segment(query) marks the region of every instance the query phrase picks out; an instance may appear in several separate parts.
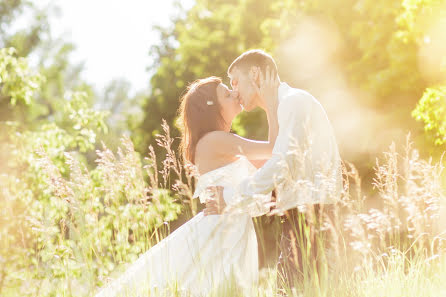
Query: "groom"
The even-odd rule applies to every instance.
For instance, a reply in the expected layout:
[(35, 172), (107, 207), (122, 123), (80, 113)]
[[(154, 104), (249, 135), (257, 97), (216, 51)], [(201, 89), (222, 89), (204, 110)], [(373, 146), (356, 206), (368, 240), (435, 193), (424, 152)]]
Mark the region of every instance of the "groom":
[[(309, 254), (311, 259), (318, 262), (319, 254), (315, 237), (327, 213), (339, 197), (342, 187), (341, 163), (335, 138), (332, 127), (322, 106), (310, 93), (291, 87), (282, 81), (278, 87), (278, 105), (277, 110), (279, 129), (272, 156), (253, 176), (248, 177), (239, 184), (238, 193), (241, 199), (251, 199), (255, 201), (257, 194), (275, 193), (275, 205), (270, 213), (281, 215), (282, 229), (278, 270), (289, 286), (293, 286), (292, 280), (301, 279), (306, 270), (304, 263), (309, 261), (303, 258)], [(246, 111), (252, 111), (263, 100), (275, 100), (270, 98), (261, 98), (252, 82), (259, 84), (262, 73), (265, 74), (267, 67), (278, 73), (276, 63), (270, 55), (261, 50), (249, 50), (235, 59), (228, 69), (228, 74), (233, 89), (239, 93), (241, 103)], [(218, 198), (207, 203), (205, 211), (206, 215), (222, 213), (224, 206), (222, 187), (217, 187)]]

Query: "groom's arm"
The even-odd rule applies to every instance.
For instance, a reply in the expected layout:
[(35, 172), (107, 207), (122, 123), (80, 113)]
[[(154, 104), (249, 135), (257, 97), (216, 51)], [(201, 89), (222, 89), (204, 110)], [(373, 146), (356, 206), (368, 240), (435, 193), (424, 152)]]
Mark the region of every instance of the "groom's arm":
[(261, 195), (257, 199), (255, 195), (267, 194), (282, 183), (286, 182), (287, 191), (292, 191), (293, 195), (285, 197), (294, 201), (281, 201), (283, 205), (289, 202), (305, 201), (309, 203), (333, 203), (338, 199), (342, 190), (342, 178), (339, 154), (333, 130), (325, 112), (322, 107), (311, 95), (301, 94), (288, 98), (279, 107), (280, 112), (278, 116), (279, 124), (279, 134), (272, 152), (273, 156), (252, 176), (246, 178), (239, 185), (238, 191), (241, 200), (251, 200), (254, 206), (257, 204), (257, 209), (262, 202)]
[[(281, 184), (295, 178), (296, 170), (301, 170), (305, 168), (305, 164), (298, 164), (302, 147), (307, 146), (307, 137), (309, 132), (312, 128), (310, 115), (312, 107), (312, 101), (305, 98), (306, 94), (295, 94), (281, 100), (278, 111), (279, 133), (273, 149), (272, 156), (255, 174), (244, 179), (239, 185), (237, 191), (240, 201), (243, 201), (246, 209), (252, 216), (256, 216), (268, 213), (271, 205), (271, 201), (265, 201), (265, 197)], [(300, 195), (300, 189), (295, 195)]]
[(299, 100), (299, 95), (295, 95), (283, 99), (279, 106), (278, 112), (279, 132), (273, 150), (271, 158), (265, 162), (263, 166), (252, 176), (248, 177), (241, 182), (239, 186), (239, 194), (244, 197), (253, 197), (257, 194), (266, 194), (272, 191), (276, 186), (284, 181), (289, 170), (289, 162), (293, 152), (292, 147), (295, 143), (300, 144), (304, 138), (304, 134), (305, 105), (305, 100)]

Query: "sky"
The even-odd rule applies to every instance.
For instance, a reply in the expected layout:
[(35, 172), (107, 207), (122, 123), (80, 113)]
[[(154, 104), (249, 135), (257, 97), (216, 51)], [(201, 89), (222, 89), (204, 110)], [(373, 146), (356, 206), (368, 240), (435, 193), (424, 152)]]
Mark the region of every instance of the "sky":
[[(93, 85), (100, 92), (112, 79), (123, 78), (131, 82), (131, 92), (135, 92), (149, 87), (150, 76), (146, 69), (152, 62), (149, 52), (150, 46), (159, 42), (159, 36), (152, 28), (154, 24), (165, 26), (171, 24), (170, 17), (175, 14), (174, 0), (79, 0), (72, 1), (63, 0), (52, 0), (51, 2), (60, 8), (60, 16), (51, 16), (50, 27), (54, 36), (62, 36), (65, 41), (73, 42), (77, 48), (71, 56), (72, 62), (84, 62), (83, 78)], [(195, 0), (181, 0), (183, 7), (190, 8)]]

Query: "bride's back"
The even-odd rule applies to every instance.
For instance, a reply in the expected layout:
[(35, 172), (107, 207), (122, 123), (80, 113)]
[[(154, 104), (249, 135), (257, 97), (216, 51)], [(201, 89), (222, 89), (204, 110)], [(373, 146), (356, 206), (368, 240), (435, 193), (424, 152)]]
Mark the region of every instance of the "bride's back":
[(222, 154), (222, 152), (215, 148), (215, 144), (212, 141), (208, 134), (202, 137), (198, 142), (196, 146), (195, 155), (195, 166), (197, 166), (198, 171), (201, 175), (211, 171), (229, 164), (237, 160), (239, 157), (225, 154)]

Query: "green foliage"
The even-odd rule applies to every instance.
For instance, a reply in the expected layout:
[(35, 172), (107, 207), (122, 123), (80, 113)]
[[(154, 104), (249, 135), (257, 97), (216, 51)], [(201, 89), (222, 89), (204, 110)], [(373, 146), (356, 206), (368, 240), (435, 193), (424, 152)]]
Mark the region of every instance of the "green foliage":
[[(41, 182), (49, 187), (48, 194), (52, 202), (52, 210), (60, 210), (46, 216), (55, 231), (50, 237), (45, 229), (46, 237), (52, 244), (47, 244), (39, 251), (40, 255), (57, 255), (61, 258), (51, 259), (53, 265), (50, 270), (41, 270), (51, 276), (66, 281), (70, 278), (76, 279), (90, 285), (88, 291), (95, 291), (93, 279), (99, 278), (100, 282), (112, 272), (120, 271), (126, 264), (132, 262), (159, 239), (165, 222), (176, 219), (180, 208), (168, 190), (150, 191), (144, 178), (142, 168), (138, 154), (134, 151), (132, 143), (124, 138), (122, 142), (123, 149), (118, 151), (117, 157), (105, 147), (102, 151), (98, 151), (97, 168), (89, 172), (76, 158), (74, 154), (65, 154), (70, 170), (70, 179), (64, 179), (44, 151), (40, 151), (37, 172), (43, 173)], [(53, 284), (52, 290), (58, 290), (57, 285)], [(61, 246), (66, 248), (61, 251)], [(64, 270), (63, 274), (57, 273)]]
[[(68, 58), (73, 49), (73, 45), (50, 39), (42, 40), (41, 35), (47, 28), (45, 15), (36, 12), (30, 2), (8, 1), (0, 3), (0, 47), (7, 45), (16, 47), (0, 49), (0, 202), (2, 206), (0, 221), (0, 295), (53, 296), (62, 292), (83, 296), (95, 290), (112, 272), (116, 273), (163, 237), (168, 227), (168, 222), (176, 219), (181, 209), (178, 201), (182, 196), (160, 185), (147, 182), (146, 177), (152, 173), (152, 166), (145, 173), (140, 154), (134, 151), (132, 143), (125, 139), (121, 141), (117, 156), (104, 146), (103, 150), (98, 150), (97, 166), (90, 159), (99, 139), (103, 139), (109, 130), (107, 123), (109, 113), (93, 109), (98, 100), (91, 87), (78, 78), (82, 67), (71, 65)], [(26, 9), (31, 9), (35, 17), (32, 25), (15, 32), (10, 30), (12, 21)], [(39, 62), (38, 70), (29, 68), (26, 56), (33, 51)], [(115, 101), (123, 100), (127, 95), (128, 89), (118, 89)]]
[[(49, 32), (48, 15), (54, 7), (51, 3), (48, 3), (45, 11), (39, 10), (33, 2), (28, 0), (4, 0), (0, 2), (0, 48), (14, 47), (17, 51), (18, 56), (25, 57), (36, 51), (42, 41)], [(20, 24), (20, 18), (24, 15), (26, 15), (27, 19), (26, 27)]]
[(412, 116), (418, 121), (423, 122), (425, 131), (433, 138), (436, 145), (441, 145), (446, 143), (446, 86), (442, 86), (435, 88), (427, 88), (422, 97), (413, 111)]
[[(73, 92), (67, 91), (61, 101), (56, 120), (33, 121), (31, 127), (20, 121), (1, 121), (0, 159), (4, 172), (0, 176), (0, 202), (3, 207), (0, 222), (0, 257), (2, 264), (0, 271), (0, 291), (16, 290), (25, 282), (34, 284), (23, 294), (45, 296), (57, 291), (72, 290), (65, 288), (79, 281), (89, 285), (78, 292), (95, 291), (96, 281), (99, 277), (99, 283), (117, 267), (133, 261), (144, 251), (160, 238), (165, 229), (165, 222), (176, 220), (181, 205), (175, 201), (179, 198), (169, 190), (160, 188), (156, 185), (149, 185), (145, 180), (139, 154), (134, 151), (132, 143), (126, 139), (121, 142), (125, 150), (119, 149), (117, 158), (107, 147), (98, 152), (97, 167), (88, 171), (85, 154), (94, 149), (98, 133), (107, 133), (106, 119), (107, 112), (92, 110), (90, 93), (84, 92)], [(2, 94), (3, 98), (15, 98), (16, 102), (31, 107), (22, 110), (23, 116), (30, 112), (45, 85), (45, 81), (40, 74), (31, 74), (25, 58), (16, 58), (13, 50), (5, 49), (1, 51), (4, 69)]]
[(399, 0), (392, 1), (355, 1), (355, 21), (352, 25), (350, 33), (358, 50), (358, 54), (351, 63), (350, 72), (354, 82), (359, 84), (364, 88), (379, 96), (378, 99), (384, 100), (396, 93), (402, 93), (414, 91), (422, 82), (419, 71), (417, 71), (417, 40), (419, 36), (413, 32), (413, 25), (412, 18), (416, 16), (420, 9), (409, 7)]
[(17, 102), (21, 102), (26, 105), (30, 105), (33, 97), (43, 81), (43, 77), (40, 75), (31, 73), (26, 61), (24, 58), (19, 58), (15, 56), (16, 52), (15, 48), (4, 48), (0, 50), (0, 98), (4, 97), (9, 98), (11, 104), (15, 106)]
[[(342, 45), (335, 54), (343, 71), (353, 89), (358, 87), (370, 95), (358, 99), (361, 104), (371, 106), (379, 112), (385, 112), (405, 129), (417, 127), (410, 116), (410, 104), (415, 105), (424, 90), (433, 83), (420, 72), (419, 52), (430, 24), (445, 10), (444, 1), (438, 0), (335, 0), (323, 1), (315, 0), (297, 1), (293, 0), (283, 1), (214, 1), (198, 0), (190, 11), (184, 12), (184, 16), (176, 19), (171, 27), (159, 28), (162, 43), (152, 48), (151, 55), (156, 58), (152, 69), (156, 71), (151, 80), (152, 91), (144, 107), (146, 115), (139, 131), (153, 131), (152, 135), (139, 138), (140, 151), (146, 151), (147, 146), (154, 142), (154, 136), (159, 129), (161, 118), (165, 118), (171, 127), (175, 125), (176, 108), (179, 104), (179, 99), (188, 83), (196, 79), (212, 75), (226, 77), (226, 70), (232, 60), (244, 51), (253, 48), (262, 48), (272, 53), (279, 65), (279, 72), (283, 80), (299, 87), (303, 83), (296, 79), (296, 74), (300, 72), (299, 65), (290, 68), (289, 64), (293, 65), (293, 57), (285, 54), (281, 49), (285, 41), (293, 38), (298, 25), (308, 17), (326, 21), (338, 35)], [(250, 114), (242, 113), (234, 122), (233, 129), (242, 135), (254, 138), (265, 138), (267, 130), (265, 118), (260, 110)], [(295, 50), (299, 49), (300, 45), (296, 43)], [(388, 107), (402, 107), (396, 110)], [(174, 135), (179, 136), (178, 131), (174, 131)]]
[(94, 110), (89, 107), (86, 101), (87, 93), (83, 92), (75, 92), (73, 93), (67, 93), (64, 99), (69, 100), (64, 107), (64, 113), (66, 117), (72, 124), (71, 126), (73, 130), (70, 134), (76, 143), (75, 146), (79, 146), (81, 153), (94, 148), (93, 144), (96, 142), (96, 135), (95, 131), (101, 131), (107, 134), (107, 127), (105, 123), (105, 119), (109, 112), (99, 112)]

